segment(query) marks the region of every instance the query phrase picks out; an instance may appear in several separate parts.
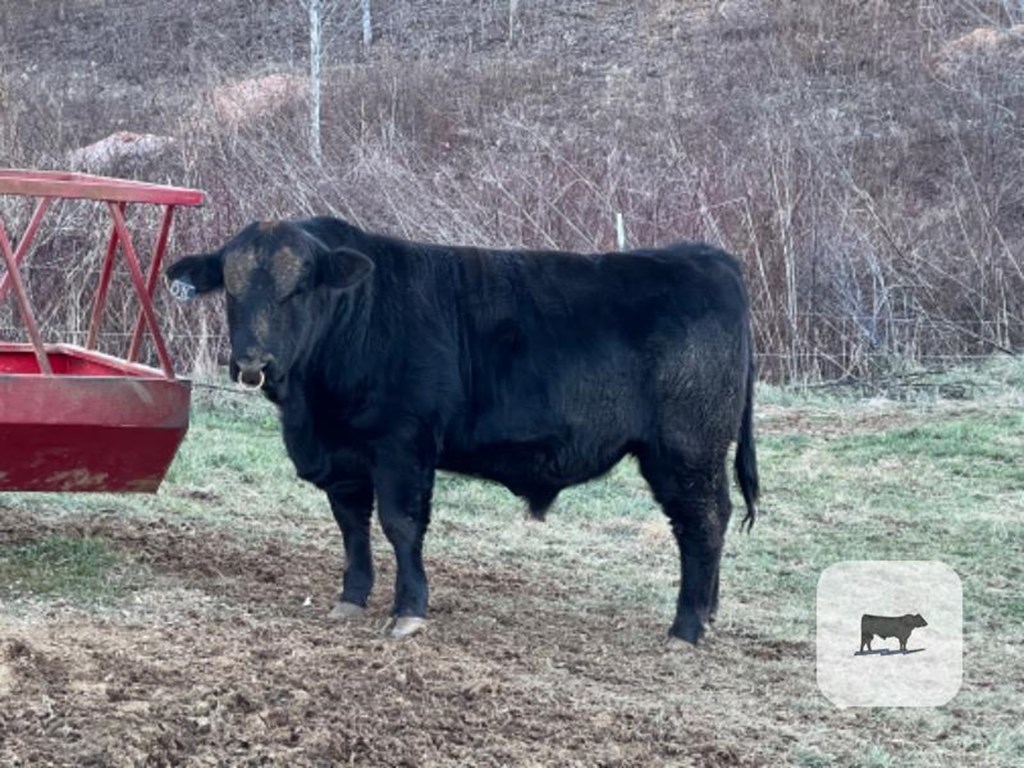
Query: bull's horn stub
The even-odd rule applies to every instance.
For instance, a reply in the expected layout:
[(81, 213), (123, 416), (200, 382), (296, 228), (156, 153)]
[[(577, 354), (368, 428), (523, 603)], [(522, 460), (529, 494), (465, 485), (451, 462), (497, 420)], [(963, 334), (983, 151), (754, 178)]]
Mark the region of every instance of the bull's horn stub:
[(362, 606), (347, 602), (338, 601), (328, 615), (328, 619), (352, 619), (362, 617), (365, 613), (367, 609)]
[(427, 626), (427, 620), (421, 617), (400, 617), (396, 621), (390, 633), (392, 638), (400, 639), (408, 637), (424, 630)]

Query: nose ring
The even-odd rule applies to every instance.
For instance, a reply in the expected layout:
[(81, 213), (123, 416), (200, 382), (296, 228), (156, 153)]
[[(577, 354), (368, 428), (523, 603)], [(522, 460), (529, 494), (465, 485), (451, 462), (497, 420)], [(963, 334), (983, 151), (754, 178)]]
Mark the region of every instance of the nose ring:
[(266, 379), (264, 371), (260, 368), (259, 373), (259, 379), (257, 384), (250, 384), (243, 379), (245, 371), (240, 370), (236, 380), (239, 385), (245, 389), (252, 390), (259, 390), (263, 388)]

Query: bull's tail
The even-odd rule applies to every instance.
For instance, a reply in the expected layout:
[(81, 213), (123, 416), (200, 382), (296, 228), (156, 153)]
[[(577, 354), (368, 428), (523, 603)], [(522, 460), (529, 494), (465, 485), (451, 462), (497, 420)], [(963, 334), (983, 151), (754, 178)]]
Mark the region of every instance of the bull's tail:
[(751, 344), (751, 350), (747, 373), (745, 400), (735, 458), (735, 472), (746, 506), (746, 515), (740, 526), (740, 531), (745, 527), (749, 534), (757, 516), (757, 502), (759, 495), (759, 483), (755, 442), (753, 431), (753, 401), (756, 367)]

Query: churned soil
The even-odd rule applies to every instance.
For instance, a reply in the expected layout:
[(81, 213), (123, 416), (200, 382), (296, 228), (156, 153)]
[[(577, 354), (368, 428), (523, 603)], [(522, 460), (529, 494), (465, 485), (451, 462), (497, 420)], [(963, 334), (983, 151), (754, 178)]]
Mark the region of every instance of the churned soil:
[[(666, 643), (661, 619), (625, 608), (611, 610), (585, 587), (523, 576), (503, 564), (432, 560), (432, 621), (426, 633), (401, 642), (385, 637), (387, 599), (393, 574), (388, 558), (379, 558), (379, 590), (366, 618), (347, 624), (326, 619), (341, 566), (331, 543), (246, 542), (214, 529), (162, 521), (135, 521), (104, 514), (67, 521), (42, 520), (10, 508), (0, 508), (0, 544), (15, 545), (54, 535), (98, 537), (146, 572), (146, 582), (109, 606), (84, 608), (62, 601), (18, 600), (0, 610), (0, 760), (2, 765), (622, 765), (769, 765), (796, 740), (800, 722), (756, 706), (759, 691), (789, 678), (790, 694), (814, 694), (812, 648), (804, 643), (765, 642), (736, 626), (720, 632), (698, 651)], [(795, 679), (785, 671), (793, 663), (807, 669)]]

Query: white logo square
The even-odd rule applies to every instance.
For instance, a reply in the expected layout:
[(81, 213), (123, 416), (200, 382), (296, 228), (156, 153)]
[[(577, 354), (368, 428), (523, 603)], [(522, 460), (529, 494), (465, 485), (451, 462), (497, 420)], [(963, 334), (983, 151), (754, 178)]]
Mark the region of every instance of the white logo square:
[(837, 706), (940, 706), (956, 696), (962, 681), (962, 582), (953, 569), (938, 561), (843, 561), (828, 567), (820, 576), (817, 592), (817, 678), (820, 691)]

